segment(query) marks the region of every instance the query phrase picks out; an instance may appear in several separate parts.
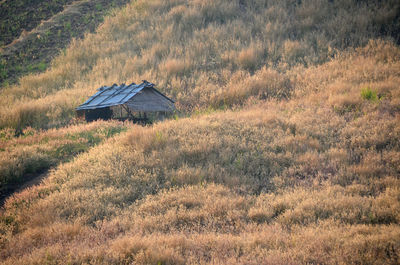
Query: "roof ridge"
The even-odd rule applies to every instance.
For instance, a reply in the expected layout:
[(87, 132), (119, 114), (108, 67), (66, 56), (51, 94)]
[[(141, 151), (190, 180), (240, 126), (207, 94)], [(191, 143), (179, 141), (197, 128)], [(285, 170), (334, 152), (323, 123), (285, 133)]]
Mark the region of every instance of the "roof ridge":
[(139, 84), (133, 82), (127, 86), (125, 83), (118, 85), (114, 83), (112, 86), (103, 86), (98, 89), (98, 92), (93, 95), (87, 100), (82, 104), (76, 108), (77, 110), (82, 109), (90, 109), (108, 107), (117, 105), (124, 104), (143, 90), (143, 89), (148, 88), (153, 89), (157, 93), (174, 103), (175, 102), (160, 92), (155, 88), (155, 84), (149, 82), (143, 79), (143, 82)]

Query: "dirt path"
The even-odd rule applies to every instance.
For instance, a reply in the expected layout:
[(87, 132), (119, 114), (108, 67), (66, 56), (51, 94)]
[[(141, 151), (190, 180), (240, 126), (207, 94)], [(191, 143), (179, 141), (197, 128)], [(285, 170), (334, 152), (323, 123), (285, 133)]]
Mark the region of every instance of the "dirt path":
[(1, 191), (0, 198), (0, 208), (3, 208), (5, 201), (15, 193), (20, 192), (27, 188), (38, 185), (42, 182), (43, 179), (47, 177), (50, 171), (51, 170), (47, 169), (37, 173), (25, 175), (23, 179), (25, 180), (22, 184), (18, 183), (11, 185), (8, 186)]

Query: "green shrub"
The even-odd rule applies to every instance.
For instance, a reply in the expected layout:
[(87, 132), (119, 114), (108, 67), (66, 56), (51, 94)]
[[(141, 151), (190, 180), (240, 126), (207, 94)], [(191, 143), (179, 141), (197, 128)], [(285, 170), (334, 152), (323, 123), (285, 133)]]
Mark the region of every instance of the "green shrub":
[(377, 94), (377, 92), (368, 87), (366, 87), (362, 89), (361, 93), (361, 97), (366, 100), (372, 101), (376, 101), (378, 99)]

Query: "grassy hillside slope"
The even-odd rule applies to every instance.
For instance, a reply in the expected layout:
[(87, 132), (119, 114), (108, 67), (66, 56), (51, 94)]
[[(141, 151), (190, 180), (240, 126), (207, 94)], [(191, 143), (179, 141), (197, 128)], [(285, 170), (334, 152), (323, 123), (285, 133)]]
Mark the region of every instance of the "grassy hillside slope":
[(335, 59), (320, 66), (295, 68), (286, 73), (294, 85), (292, 98), (287, 101), (270, 100), (238, 111), (221, 111), (157, 124), (151, 127), (136, 126), (126, 134), (112, 139), (58, 168), (42, 185), (16, 195), (6, 203), (5, 213), (1, 217), (1, 257), (5, 264), (47, 263), (144, 264), (264, 264), (323, 264), (398, 264), (400, 252), (400, 148), (398, 140), (400, 136), (399, 110), (400, 48), (383, 42), (371, 42), (368, 46), (355, 52), (342, 54)]
[(20, 36), (23, 31), (29, 31), (33, 29), (43, 21), (41, 20), (47, 20), (52, 16), (63, 10), (64, 6), (72, 3), (74, 0), (49, 1), (31, 0), (5, 0), (0, 2), (0, 48), (12, 42)]
[[(158, 84), (160, 89), (176, 100), (182, 110), (189, 111), (211, 107), (216, 108), (241, 104), (250, 97), (265, 98), (285, 98), (289, 96), (293, 87), (291, 82), (281, 75), (288, 69), (298, 64), (308, 66), (325, 62), (337, 54), (338, 50), (366, 45), (370, 39), (381, 38), (399, 42), (400, 14), (400, 3), (394, 0), (381, 1), (315, 0), (299, 1), (295, 0), (275, 1), (228, 1), (224, 0), (210, 1), (158, 0), (144, 1), (140, 0), (133, 2), (107, 19), (95, 34), (90, 34), (83, 40), (73, 41), (68, 49), (53, 61), (50, 69), (41, 75), (31, 75), (20, 79), (20, 85), (9, 87), (0, 93), (0, 128), (11, 127), (20, 130), (27, 126), (43, 128), (66, 124), (74, 115), (73, 109), (82, 102), (99, 87), (105, 84), (138, 82), (144, 78)], [(254, 82), (257, 78), (265, 81)]]
[(110, 121), (100, 121), (87, 124), (76, 124), (63, 128), (44, 131), (38, 131), (31, 128), (26, 128), (21, 136), (16, 137), (11, 129), (0, 131), (0, 204), (13, 191), (23, 183), (33, 178), (39, 173), (47, 170), (56, 165), (69, 160), (78, 154), (88, 150), (106, 139), (126, 130), (129, 126), (120, 122)]
[(51, 60), (65, 48), (70, 42), (72, 38), (82, 38), (86, 32), (93, 32), (98, 25), (102, 22), (105, 15), (109, 13), (112, 8), (119, 7), (127, 3), (127, 0), (53, 0), (49, 1), (25, 0), (6, 0), (0, 2), (0, 88), (17, 82), (19, 77), (31, 73), (45, 72)]
[[(1, 174), (28, 171), (31, 164), (60, 163), (41, 184), (15, 194), (7, 200), (0, 214), (0, 264), (329, 264), (400, 264), (400, 94), (399, 1), (295, 0), (236, 0), (138, 0), (113, 13), (95, 32), (71, 43), (45, 73), (23, 77), (18, 84), (0, 91)], [(133, 125), (122, 135), (113, 135), (128, 126), (112, 122), (101, 122), (85, 125), (73, 125), (74, 109), (100, 86), (115, 83), (139, 82), (142, 78), (156, 83), (161, 90), (176, 99), (182, 117), (145, 127)]]

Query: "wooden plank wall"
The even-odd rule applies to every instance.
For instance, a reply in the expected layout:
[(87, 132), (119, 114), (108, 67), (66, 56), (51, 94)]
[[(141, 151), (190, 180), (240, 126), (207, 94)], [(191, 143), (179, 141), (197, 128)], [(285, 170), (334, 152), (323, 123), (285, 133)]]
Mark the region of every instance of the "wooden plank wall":
[(130, 100), (126, 104), (132, 111), (137, 112), (141, 111), (145, 112), (158, 111), (173, 111), (175, 108), (174, 104), (169, 100), (161, 95), (150, 88), (144, 88), (140, 93), (136, 95)]

